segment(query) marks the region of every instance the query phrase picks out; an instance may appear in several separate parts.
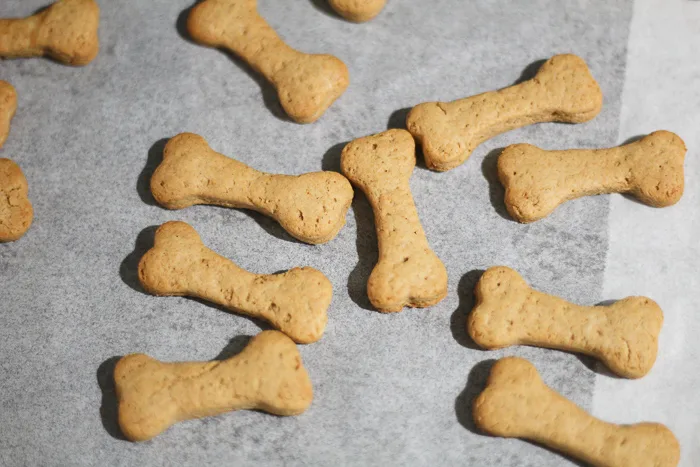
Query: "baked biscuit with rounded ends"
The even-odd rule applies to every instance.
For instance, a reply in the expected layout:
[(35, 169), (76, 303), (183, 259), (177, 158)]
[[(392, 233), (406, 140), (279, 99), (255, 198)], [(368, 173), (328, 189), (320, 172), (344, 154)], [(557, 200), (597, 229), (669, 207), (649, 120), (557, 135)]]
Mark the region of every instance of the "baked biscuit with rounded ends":
[(255, 409), (283, 416), (297, 415), (305, 411), (311, 404), (313, 397), (312, 385), (294, 341), (278, 331), (264, 331), (252, 338), (240, 354), (223, 361), (163, 363), (143, 354), (131, 354), (120, 359), (117, 363), (114, 373), (119, 425), (125, 436), (132, 441), (144, 441), (154, 437), (179, 421), (211, 416), (235, 410)]
[(260, 172), (234, 159), (225, 156), (211, 149), (203, 137), (191, 133), (183, 133), (172, 138), (165, 147), (163, 161), (151, 177), (151, 192), (158, 203), (169, 209), (179, 209), (198, 204), (210, 204), (228, 207), (252, 209), (275, 219), (289, 234), (302, 241), (313, 244), (323, 243), (333, 239), (344, 225), (347, 211), (352, 201), (354, 192), (348, 180), (339, 173), (329, 171), (309, 173), (297, 176), (270, 174)]
[(648, 374), (657, 358), (658, 338), (663, 322), (663, 311), (653, 300), (645, 297), (628, 297), (608, 306), (578, 306), (557, 297), (533, 290), (515, 270), (502, 266), (489, 268), (482, 276), (475, 287), (476, 305), (466, 321), (469, 334), (476, 344), (487, 349), (496, 349), (514, 345), (527, 345), (551, 348), (587, 354), (600, 360), (618, 375), (629, 378), (638, 378)]
[(33, 209), (28, 197), (28, 186), (27, 181), (19, 166), (10, 159), (0, 159), (0, 242), (8, 242), (17, 240), (23, 236), (31, 226), (33, 215)]
[(544, 445), (595, 466), (606, 467), (675, 467), (680, 459), (680, 447), (678, 441), (670, 430), (662, 424), (645, 422), (628, 425), (619, 425), (605, 422), (594, 417), (544, 384), (534, 366), (522, 358), (508, 357), (497, 361), (491, 369), (486, 388), (473, 402), (473, 420), (479, 429), (493, 436), (522, 438)]
[(405, 306), (416, 307), (428, 307), (440, 302), (447, 294), (447, 273), (443, 263), (430, 248), (416, 210), (409, 184), (409, 180), (415, 166), (415, 142), (407, 131), (394, 129), (352, 141), (343, 150), (341, 156), (341, 169), (348, 179), (364, 192), (373, 208), (378, 239), (379, 259), (368, 280), (367, 293), (372, 305), (382, 312), (400, 312)]
[(141, 259), (138, 268), (139, 280), (146, 291), (157, 296), (189, 296), (212, 302), (236, 312), (265, 320), (299, 343), (311, 343), (321, 338), (327, 323), (327, 312), (332, 296), (332, 284), (320, 271), (309, 267), (294, 268), (284, 273), (268, 275), (249, 273), (206, 247), (195, 230), (185, 222), (171, 221), (160, 226), (156, 231), (154, 245)]
[(556, 55), (543, 64), (534, 78), (503, 89), (449, 102), (430, 102), (417, 105), (407, 115), (407, 128), (422, 146), (426, 164), (431, 170), (446, 171), (461, 165), (479, 144), (501, 133), (535, 123), (556, 121), (560, 122), (579, 123), (592, 120), (602, 109), (602, 93), (584, 61), (575, 55)]
[(547, 151), (528, 144), (509, 145), (498, 158), (499, 179), (505, 188), (505, 205), (513, 218), (524, 223), (536, 221), (549, 215), (562, 203), (579, 197), (610, 193), (629, 193), (645, 204), (655, 207), (664, 207), (672, 205), (679, 201), (684, 191), (684, 162), (686, 147), (682, 139), (673, 133), (666, 131), (656, 131), (635, 142), (614, 148), (592, 150), (582, 149)]
[(17, 106), (17, 94), (15, 88), (8, 82), (0, 80), (0, 147), (3, 146), (9, 134), (11, 121), (15, 114)]
[(386, 4), (386, 0), (329, 0), (329, 3), (334, 10), (341, 16), (349, 21), (358, 22), (365, 22), (371, 20), (379, 14)]
[(207, 0), (196, 5), (187, 18), (187, 29), (194, 40), (204, 45), (228, 49), (244, 60), (254, 69), (271, 82), (278, 92), (280, 102), (286, 113), (297, 123), (309, 123), (317, 120), (338, 97), (343, 94), (349, 83), (349, 73), (344, 63), (334, 56), (325, 54), (307, 54), (296, 50), (287, 45), (258, 13), (256, 0)]
[(98, 27), (100, 10), (98, 4), (93, 0), (61, 0), (32, 16), (20, 19), (0, 19), (0, 57), (9, 58), (48, 56), (65, 64), (79, 66), (88, 64), (97, 56), (99, 49)]

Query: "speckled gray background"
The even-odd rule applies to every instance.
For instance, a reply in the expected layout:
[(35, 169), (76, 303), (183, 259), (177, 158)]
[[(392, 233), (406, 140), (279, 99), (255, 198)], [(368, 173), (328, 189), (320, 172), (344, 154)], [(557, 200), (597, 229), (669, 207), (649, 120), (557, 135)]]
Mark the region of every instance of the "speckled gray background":
[[(607, 197), (588, 198), (568, 203), (545, 220), (525, 227), (507, 219), (495, 175), (497, 148), (524, 141), (548, 148), (607, 146), (616, 143), (631, 1), (392, 1), (377, 19), (361, 26), (333, 17), (323, 0), (259, 1), (261, 13), (294, 46), (304, 51), (334, 53), (350, 67), (351, 86), (319, 122), (304, 127), (284, 120), (272, 89), (237, 61), (220, 52), (193, 45), (182, 37), (182, 12), (192, 4), (190, 0), (102, 0), (101, 55), (87, 68), (69, 68), (41, 59), (1, 62), (0, 76), (18, 88), (19, 106), (8, 141), (0, 155), (17, 161), (26, 174), (35, 211), (34, 225), (23, 239), (0, 248), (0, 465), (187, 465), (263, 463), (273, 465), (461, 465), (536, 466), (568, 464), (563, 457), (522, 441), (490, 438), (475, 433), (467, 405), (482, 386), (492, 358), (521, 354), (535, 362), (547, 383), (586, 408), (590, 406), (594, 377), (591, 361), (565, 353), (523, 347), (496, 352), (476, 351), (464, 332), (465, 318), (473, 303), (471, 290), (482, 269), (499, 263), (515, 267), (536, 287), (588, 305), (599, 301), (607, 241)], [(268, 172), (294, 173), (337, 168), (341, 142), (403, 124), (406, 108), (425, 100), (449, 100), (509, 85), (534, 71), (532, 63), (563, 51), (582, 55), (605, 92), (605, 108), (594, 121), (581, 125), (545, 124), (514, 131), (482, 144), (463, 167), (441, 174), (417, 168), (410, 184), (430, 243), (446, 264), (450, 278), (448, 297), (434, 308), (384, 315), (368, 309), (364, 285), (377, 255), (371, 210), (359, 194), (338, 237), (326, 245), (310, 246), (293, 241), (271, 220), (250, 212), (201, 206), (176, 212), (156, 207), (147, 190), (148, 177), (160, 159), (164, 139), (186, 130), (202, 134), (216, 150)], [(271, 272), (299, 265), (316, 266), (332, 280), (335, 292), (327, 332), (319, 343), (300, 348), (316, 389), (311, 410), (296, 418), (280, 418), (256, 412), (240, 412), (180, 424), (150, 442), (135, 445), (119, 438), (110, 375), (115, 356), (141, 351), (163, 360), (203, 360), (234, 354), (259, 328), (258, 323), (190, 299), (150, 297), (139, 290), (134, 266), (152, 240), (153, 226), (176, 218), (193, 224), (209, 247), (254, 272)], [(3, 0), (0, 16), (26, 15), (47, 3), (43, 0)]]

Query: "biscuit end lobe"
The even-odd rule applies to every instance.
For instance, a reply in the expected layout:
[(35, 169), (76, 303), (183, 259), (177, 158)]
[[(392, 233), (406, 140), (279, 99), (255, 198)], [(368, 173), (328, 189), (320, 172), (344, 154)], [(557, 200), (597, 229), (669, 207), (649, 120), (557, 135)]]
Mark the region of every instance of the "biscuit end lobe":
[(189, 182), (192, 173), (197, 173), (198, 167), (200, 163), (199, 156), (211, 150), (206, 140), (199, 135), (191, 133), (181, 133), (172, 138), (167, 142), (163, 152), (163, 159), (152, 175), (150, 182), (151, 193), (158, 204), (168, 209), (181, 209), (201, 203), (198, 191), (198, 185)]
[(487, 349), (495, 349), (517, 344), (520, 340), (517, 331), (510, 331), (507, 324), (510, 313), (518, 310), (526, 297), (529, 287), (521, 275), (514, 270), (505, 266), (496, 266), (488, 269), (482, 276), (477, 283), (474, 290), (476, 303), (467, 320), (467, 332), (474, 342), (481, 347)]
[(521, 143), (507, 146), (499, 156), (497, 163), (497, 171), (499, 180), (505, 190), (504, 203), (509, 215), (519, 223), (532, 223), (549, 215), (559, 204), (559, 199), (554, 196), (541, 197), (536, 190), (531, 189), (536, 188), (531, 181), (531, 175), (525, 161), (541, 157), (543, 150), (533, 145)]
[(0, 159), (0, 243), (15, 241), (21, 238), (30, 228), (33, 218), (33, 207), (28, 198), (28, 183), (23, 173), (18, 165), (10, 159)]
[(379, 14), (386, 4), (386, 0), (329, 0), (329, 3), (334, 10), (342, 17), (350, 21), (359, 23), (366, 22), (374, 18)]
[[(491, 435), (503, 437), (525, 437), (517, 423), (508, 423), (512, 418), (519, 415), (510, 411), (510, 405), (503, 400), (516, 388), (521, 388), (517, 392), (529, 392), (529, 388), (537, 384), (543, 384), (535, 367), (527, 360), (517, 357), (506, 357), (497, 361), (493, 366), (488, 378), (486, 387), (473, 402), (473, 418), (476, 426), (482, 431)], [(523, 404), (527, 401), (520, 400), (518, 404)]]
[(99, 53), (99, 41), (98, 32), (100, 16), (100, 10), (98, 4), (93, 0), (63, 0), (55, 3), (42, 13), (42, 25), (38, 34), (38, 41), (45, 48), (46, 54), (57, 60), (69, 65), (82, 66), (89, 64)]
[(631, 144), (641, 146), (640, 151), (645, 159), (632, 166), (632, 175), (634, 179), (633, 194), (647, 205), (654, 207), (666, 207), (676, 204), (681, 198), (684, 192), (684, 161), (687, 149), (683, 140), (677, 134), (664, 130), (660, 130), (647, 135), (639, 141)]
[(533, 79), (537, 83), (547, 88), (549, 98), (555, 101), (558, 108), (555, 114), (557, 121), (572, 123), (581, 123), (591, 120), (602, 110), (603, 98), (602, 92), (597, 82), (593, 77), (587, 65), (583, 59), (573, 54), (561, 54), (552, 57), (544, 63)]
[(287, 64), (272, 76), (271, 80), (277, 89), (280, 102), (286, 113), (297, 123), (311, 123), (319, 119), (325, 112), (345, 91), (349, 84), (349, 72), (346, 65), (337, 57), (326, 54), (319, 54), (313, 55), (303, 54)]
[(180, 262), (186, 263), (189, 250), (203, 246), (201, 240), (195, 229), (185, 222), (177, 221), (169, 221), (160, 226), (156, 231), (153, 248), (146, 252), (139, 263), (138, 270), (139, 281), (146, 291), (154, 295), (164, 296), (177, 295), (185, 295), (188, 290), (185, 286), (187, 279), (183, 274), (184, 267)]

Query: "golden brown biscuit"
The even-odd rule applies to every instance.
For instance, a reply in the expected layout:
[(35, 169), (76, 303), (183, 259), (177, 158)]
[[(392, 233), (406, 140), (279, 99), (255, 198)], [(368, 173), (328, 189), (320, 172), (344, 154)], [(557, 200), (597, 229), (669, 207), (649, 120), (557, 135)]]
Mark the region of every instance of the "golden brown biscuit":
[(15, 114), (17, 106), (17, 95), (13, 86), (8, 82), (0, 80), (0, 147), (3, 146), (9, 134), (10, 128), (10, 123)]
[(24, 235), (31, 225), (33, 217), (33, 209), (28, 197), (28, 186), (27, 181), (18, 165), (9, 159), (0, 159), (0, 242), (7, 242), (17, 240)]
[(353, 197), (353, 189), (346, 178), (335, 172), (315, 172), (296, 176), (265, 174), (212, 150), (204, 138), (195, 134), (183, 133), (171, 139), (165, 147), (163, 161), (153, 174), (151, 181), (151, 191), (158, 203), (170, 209), (179, 209), (198, 204), (210, 204), (238, 208), (253, 209), (277, 220), (286, 231), (299, 240), (313, 244), (324, 243), (334, 238), (345, 223), (346, 214)]
[(593, 150), (570, 150), (546, 151), (528, 144), (519, 144), (508, 146), (499, 157), (498, 164), (499, 179), (505, 188), (505, 204), (509, 212), (517, 221), (527, 223), (544, 218), (563, 202), (580, 197), (608, 193), (629, 193), (644, 203), (656, 207), (664, 207), (672, 205), (679, 201), (684, 191), (684, 161), (686, 150), (683, 140), (673, 133), (666, 131), (656, 131), (638, 141), (614, 148)]
[(678, 464), (680, 457), (680, 446), (672, 432), (663, 424), (646, 422), (629, 425), (619, 425), (605, 422), (592, 416), (544, 384), (534, 366), (526, 360), (514, 357), (500, 359), (493, 367), (485, 389), (476, 399), (473, 405), (473, 418), (477, 427), (488, 434), (503, 437), (516, 437), (530, 440), (567, 454), (595, 466), (606, 467), (672, 467)]
[(197, 42), (212, 47), (222, 47), (230, 50), (247, 62), (273, 84), (277, 90), (281, 104), (287, 114), (297, 123), (309, 123), (318, 119), (326, 110), (345, 90), (350, 82), (347, 68), (344, 63), (334, 56), (325, 54), (308, 54), (300, 52), (287, 45), (258, 13), (256, 0), (207, 0), (193, 7), (187, 21), (188, 31)]
[(560, 298), (533, 290), (516, 271), (503, 266), (488, 268), (475, 287), (476, 305), (468, 318), (467, 330), (475, 343), (486, 349), (495, 349), (515, 345), (530, 345), (583, 353), (599, 359), (618, 375), (629, 378), (639, 378), (648, 373), (656, 360), (659, 335), (663, 321), (662, 309), (652, 300), (645, 297), (628, 297), (608, 306), (581, 306), (570, 303)]
[(196, 231), (185, 222), (167, 222), (158, 228), (155, 235), (154, 247), (145, 254), (140, 261), (138, 269), (139, 279), (145, 290), (152, 294), (162, 296), (191, 296), (212, 302), (231, 310), (267, 321), (299, 343), (309, 343), (317, 341), (323, 334), (327, 321), (327, 312), (332, 296), (332, 284), (322, 273), (310, 267), (294, 268), (284, 273), (269, 275), (251, 273), (242, 269), (229, 260), (215, 253), (204, 245)]
[(394, 129), (352, 141), (342, 150), (341, 161), (342, 171), (350, 181), (364, 192), (373, 208), (379, 247), (379, 259), (368, 280), (367, 290), (370, 301), (380, 312), (400, 312), (404, 306), (427, 307), (436, 304), (447, 295), (447, 272), (442, 262), (430, 248), (418, 216), (409, 185), (409, 180), (415, 166), (415, 143), (410, 134), (404, 130)]
[(99, 25), (99, 7), (94, 0), (61, 0), (32, 16), (20, 19), (0, 19), (0, 57), (9, 58), (47, 56), (66, 64), (78, 66), (88, 64), (96, 57), (99, 49), (99, 41), (97, 33)]
[(506, 88), (450, 102), (429, 102), (415, 106), (407, 115), (407, 128), (422, 146), (427, 167), (443, 172), (461, 165), (478, 145), (486, 140), (504, 132), (535, 123), (556, 121), (560, 122), (579, 123), (592, 119), (600, 112), (602, 105), (602, 92), (582, 59), (574, 55), (556, 55), (545, 62), (534, 78)]
[(365, 22), (371, 20), (379, 14), (386, 4), (386, 0), (329, 0), (329, 3), (336, 12), (347, 20), (355, 22)]
[(234, 410), (255, 409), (283, 416), (296, 415), (305, 411), (311, 404), (313, 397), (312, 385), (295, 343), (278, 331), (263, 331), (252, 339), (241, 353), (224, 361), (163, 363), (143, 354), (132, 354), (119, 359), (114, 372), (115, 386), (118, 403), (118, 417), (121, 430), (127, 438), (133, 441), (144, 441), (152, 438), (179, 421), (216, 415)]

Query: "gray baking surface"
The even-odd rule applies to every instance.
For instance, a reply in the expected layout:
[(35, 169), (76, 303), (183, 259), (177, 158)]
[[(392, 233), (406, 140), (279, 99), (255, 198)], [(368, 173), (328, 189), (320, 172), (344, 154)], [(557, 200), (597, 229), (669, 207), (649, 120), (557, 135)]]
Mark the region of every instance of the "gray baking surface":
[[(28, 178), (35, 215), (33, 227), (21, 241), (0, 246), (0, 465), (187, 465), (264, 463), (271, 465), (461, 465), (536, 466), (569, 464), (564, 457), (526, 442), (478, 435), (470, 419), (470, 401), (482, 387), (492, 360), (508, 354), (531, 358), (548, 384), (585, 408), (590, 406), (594, 378), (592, 360), (567, 353), (522, 347), (490, 352), (475, 349), (463, 329), (473, 302), (472, 288), (481, 270), (500, 263), (518, 269), (533, 286), (586, 305), (605, 299), (600, 294), (607, 243), (607, 198), (595, 197), (568, 202), (543, 221), (522, 226), (507, 218), (495, 174), (497, 148), (525, 141), (546, 148), (603, 147), (616, 144), (631, 2), (538, 0), (505, 2), (448, 0), (428, 1), (390, 0), (380, 17), (363, 25), (350, 24), (331, 14), (323, 0), (259, 1), (261, 13), (291, 45), (303, 51), (335, 54), (350, 67), (351, 87), (317, 123), (303, 126), (284, 120), (272, 88), (238, 61), (217, 50), (200, 47), (182, 37), (184, 12), (191, 0), (101, 1), (101, 55), (86, 68), (69, 68), (41, 58), (0, 62), (0, 78), (10, 81), (19, 93), (19, 108), (1, 156), (16, 159)], [(309, 246), (292, 240), (275, 222), (253, 212), (205, 206), (170, 212), (155, 205), (147, 189), (149, 175), (160, 160), (164, 139), (186, 130), (203, 135), (216, 150), (264, 171), (293, 174), (323, 169), (336, 170), (343, 142), (403, 124), (406, 108), (426, 100), (450, 100), (509, 85), (524, 75), (531, 76), (539, 60), (570, 51), (584, 57), (604, 91), (604, 109), (594, 121), (579, 125), (541, 124), (507, 133), (481, 145), (463, 166), (443, 174), (417, 167), (410, 184), (430, 244), (446, 264), (450, 278), (448, 298), (435, 307), (386, 315), (370, 310), (364, 286), (378, 253), (372, 215), (365, 197), (358, 193), (339, 237), (322, 246)], [(153, 227), (169, 220), (184, 220), (196, 228), (207, 245), (250, 271), (269, 273), (306, 264), (322, 270), (335, 285), (326, 333), (319, 343), (299, 347), (315, 387), (314, 405), (300, 417), (281, 418), (247, 410), (179, 424), (150, 442), (136, 444), (121, 440), (115, 424), (115, 404), (110, 372), (116, 356), (140, 351), (165, 361), (210, 359), (235, 353), (260, 327), (258, 323), (191, 299), (148, 296), (139, 287), (134, 268), (152, 240)], [(46, 0), (3, 0), (0, 16), (23, 16), (46, 4)]]

